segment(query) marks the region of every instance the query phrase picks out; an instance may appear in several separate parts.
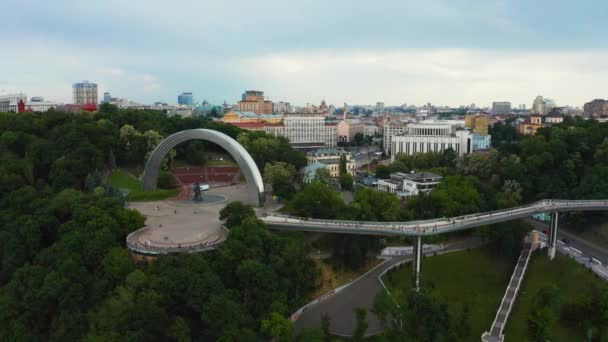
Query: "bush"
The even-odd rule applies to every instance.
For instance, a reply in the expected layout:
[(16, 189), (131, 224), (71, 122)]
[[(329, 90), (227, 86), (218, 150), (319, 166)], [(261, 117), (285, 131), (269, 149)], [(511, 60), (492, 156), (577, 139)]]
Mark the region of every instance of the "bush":
[(158, 178), (157, 185), (159, 188), (164, 189), (172, 189), (176, 187), (176, 182), (174, 176), (169, 172), (165, 171), (161, 171)]

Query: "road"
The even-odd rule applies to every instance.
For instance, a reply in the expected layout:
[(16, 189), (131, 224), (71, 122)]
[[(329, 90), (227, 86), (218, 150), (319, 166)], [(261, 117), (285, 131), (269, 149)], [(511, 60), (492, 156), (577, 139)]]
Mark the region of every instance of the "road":
[[(563, 229), (558, 229), (558, 239), (561, 240), (565, 238), (568, 240), (568, 245), (573, 247), (583, 252), (586, 256), (590, 256), (599, 260), (604, 264), (608, 263), (608, 250), (589, 241), (581, 238), (573, 234), (568, 232)], [(534, 226), (537, 230), (541, 231), (545, 231), (549, 232), (550, 228), (548, 223), (547, 223), (532, 219), (527, 219), (526, 221)]]
[[(363, 308), (367, 310), (367, 316), (368, 328), (366, 332), (369, 335), (381, 332), (383, 329), (377, 317), (371, 312), (375, 295), (383, 288), (378, 280), (378, 276), (385, 270), (395, 264), (405, 260), (411, 260), (411, 255), (393, 257), (384, 262), (369, 272), (345, 289), (303, 312), (295, 323), (296, 333), (298, 333), (304, 328), (320, 328), (321, 316), (325, 313), (329, 315), (331, 322), (330, 333), (341, 336), (351, 336), (356, 327), (356, 322), (355, 309), (359, 307)], [(444, 251), (453, 251), (462, 249), (478, 247), (481, 243), (479, 240), (470, 239), (451, 244), (444, 249)], [(424, 261), (422, 267), (422, 272), (424, 272)]]

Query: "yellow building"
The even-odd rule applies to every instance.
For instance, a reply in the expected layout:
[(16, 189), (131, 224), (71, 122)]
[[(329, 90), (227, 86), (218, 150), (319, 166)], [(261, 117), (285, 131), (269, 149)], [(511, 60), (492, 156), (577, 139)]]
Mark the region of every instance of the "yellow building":
[(476, 133), (482, 135), (488, 135), (488, 124), (489, 124), (487, 116), (476, 114), (466, 114), (465, 117), (465, 127), (469, 128)]
[(283, 119), (283, 115), (265, 114), (257, 114), (253, 112), (230, 111), (224, 114), (221, 121), (225, 123), (264, 123), (277, 124), (281, 123)]
[(252, 112), (260, 114), (273, 114), (273, 102), (264, 99), (264, 92), (260, 91), (252, 90), (247, 90), (242, 96), (242, 100), (237, 103), (239, 111), (244, 112)]
[(543, 117), (540, 115), (533, 115), (529, 118), (525, 120), (520, 124), (518, 126), (518, 131), (520, 134), (527, 135), (535, 135), (538, 129), (544, 127), (543, 121)]
[(352, 157), (350, 153), (342, 150), (330, 149), (319, 149), (319, 150), (312, 152), (307, 153), (308, 164), (321, 163), (325, 165), (329, 172), (331, 177), (339, 177), (339, 171), (340, 159), (343, 155), (346, 159), (346, 165), (347, 173), (354, 176), (356, 169), (356, 162)]

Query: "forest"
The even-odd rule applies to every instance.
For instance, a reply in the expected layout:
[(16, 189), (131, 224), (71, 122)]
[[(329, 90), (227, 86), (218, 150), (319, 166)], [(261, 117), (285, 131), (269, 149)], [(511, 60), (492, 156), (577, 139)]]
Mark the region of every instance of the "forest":
[[(318, 283), (318, 274), (301, 236), (296, 234), (278, 235), (268, 230), (265, 225), (250, 215), (251, 208), (227, 207), (223, 214), (231, 230), (230, 238), (214, 253), (165, 257), (151, 264), (134, 264), (124, 243), (127, 234), (143, 225), (144, 219), (139, 213), (125, 208), (122, 194), (103, 182), (109, 171), (117, 166), (140, 167), (146, 156), (162, 137), (181, 130), (193, 128), (209, 128), (221, 131), (235, 138), (241, 133), (239, 129), (201, 117), (191, 118), (170, 117), (157, 111), (119, 110), (115, 106), (103, 105), (98, 113), (0, 113), (0, 308), (0, 341), (209, 341), (256, 341), (289, 331), (291, 324), (286, 317), (307, 301)], [(299, 166), (307, 159), (301, 154), (293, 151), (285, 139), (258, 136), (261, 140), (250, 150), (258, 165), (284, 160)]]

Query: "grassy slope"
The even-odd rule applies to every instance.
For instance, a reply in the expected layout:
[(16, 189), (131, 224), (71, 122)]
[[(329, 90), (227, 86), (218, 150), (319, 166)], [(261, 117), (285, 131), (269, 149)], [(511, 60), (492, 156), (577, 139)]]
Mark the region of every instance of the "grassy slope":
[[(594, 286), (602, 284), (592, 273), (574, 261), (562, 255), (557, 255), (555, 260), (550, 261), (546, 255), (546, 251), (538, 251), (533, 256), (530, 262), (528, 270), (521, 287), (519, 297), (515, 304), (505, 331), (505, 341), (526, 341), (528, 337), (527, 330), (527, 319), (532, 303), (533, 297), (544, 284), (551, 282), (559, 287), (562, 304), (580, 302), (587, 292)], [(555, 335), (556, 341), (584, 341), (586, 336), (584, 331), (561, 326), (556, 328)]]
[[(450, 312), (455, 318), (459, 316), (464, 303), (469, 303), (471, 315), (471, 330), (470, 341), (479, 341), (482, 333), (489, 330), (505, 290), (514, 266), (514, 261), (489, 255), (486, 249), (475, 249), (468, 251), (455, 252), (424, 258), (422, 266), (422, 287), (431, 288), (433, 295), (437, 296), (441, 302), (446, 303)], [(397, 293), (409, 290), (412, 277), (412, 272), (410, 266), (405, 266), (392, 275), (392, 280), (389, 285), (390, 292)]]
[(141, 185), (140, 181), (129, 174), (117, 168), (109, 177), (107, 182), (114, 187), (121, 189), (129, 189), (130, 191), (126, 198), (129, 201), (149, 201), (160, 200), (175, 196), (176, 196), (179, 190), (177, 189), (173, 189), (167, 190), (161, 189), (154, 191), (146, 192), (142, 191)]

